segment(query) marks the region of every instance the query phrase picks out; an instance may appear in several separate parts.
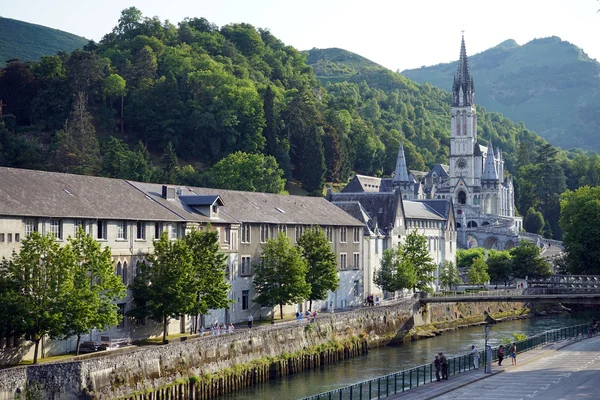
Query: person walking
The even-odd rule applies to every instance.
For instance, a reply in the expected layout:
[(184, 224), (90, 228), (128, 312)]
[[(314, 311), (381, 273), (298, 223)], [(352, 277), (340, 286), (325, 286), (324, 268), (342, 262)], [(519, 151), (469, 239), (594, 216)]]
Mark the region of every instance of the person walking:
[(253, 317), (251, 313), (248, 317), (248, 328), (251, 329), (252, 327), (253, 321)]
[(504, 358), (504, 349), (503, 345), (500, 345), (497, 352), (498, 360), (498, 365), (501, 366)]
[(441, 351), (440, 353), (438, 353), (440, 359), (441, 367), (442, 379), (444, 380), (448, 380), (448, 362), (446, 358)]
[(329, 311), (332, 315), (334, 312), (334, 308), (333, 303), (334, 302), (330, 301), (329, 306)]
[(517, 348), (516, 343), (513, 343), (510, 349), (510, 355), (512, 363), (513, 366), (517, 365)]
[(436, 381), (441, 381), (441, 375), (440, 377), (441, 369), (441, 361), (439, 355), (436, 355), (433, 364), (434, 364), (436, 377)]
[(480, 356), (478, 351), (473, 344), (471, 347), (471, 354), (473, 358), (473, 364), (475, 369), (477, 369), (479, 368), (479, 364)]

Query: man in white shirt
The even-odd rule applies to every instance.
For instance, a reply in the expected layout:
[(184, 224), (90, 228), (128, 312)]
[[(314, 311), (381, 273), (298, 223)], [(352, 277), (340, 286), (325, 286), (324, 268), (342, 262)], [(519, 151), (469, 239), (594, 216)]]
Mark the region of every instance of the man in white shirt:
[(480, 357), (478, 350), (476, 349), (474, 345), (472, 345), (471, 348), (472, 348), (471, 353), (473, 360), (474, 368), (477, 369), (478, 369), (479, 365), (479, 361)]
[(248, 328), (250, 329), (252, 328), (253, 318), (252, 314), (251, 313), (248, 317)]

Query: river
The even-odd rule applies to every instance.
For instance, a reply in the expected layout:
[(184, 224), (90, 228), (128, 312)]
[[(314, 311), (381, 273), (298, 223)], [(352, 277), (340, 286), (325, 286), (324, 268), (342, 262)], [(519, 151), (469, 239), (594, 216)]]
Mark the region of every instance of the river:
[[(441, 351), (450, 357), (470, 352), (470, 346), (474, 345), (481, 351), (484, 347), (484, 326), (479, 326), (448, 331), (437, 337), (416, 341), (402, 345), (371, 349), (367, 355), (346, 360), (330, 365), (292, 375), (220, 397), (219, 400), (281, 400), (296, 399), (331, 390), (376, 377), (431, 362), (436, 354)], [(525, 333), (528, 337), (547, 330), (578, 324), (590, 322), (591, 315), (579, 314), (552, 316), (510, 321), (492, 326), (490, 332), (490, 342), (493, 347), (500, 344), (502, 338), (512, 338), (512, 332)]]

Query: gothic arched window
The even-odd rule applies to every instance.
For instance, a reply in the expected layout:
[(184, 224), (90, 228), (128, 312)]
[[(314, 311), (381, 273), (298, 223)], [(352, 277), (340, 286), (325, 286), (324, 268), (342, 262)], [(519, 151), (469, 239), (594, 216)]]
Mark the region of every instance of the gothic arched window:
[(128, 285), (128, 265), (126, 261), (123, 263), (123, 267), (122, 280), (123, 284)]
[(120, 261), (119, 261), (116, 266), (116, 275), (120, 277), (122, 277), (122, 265)]
[(458, 194), (458, 204), (466, 204), (466, 193), (463, 191), (459, 191)]

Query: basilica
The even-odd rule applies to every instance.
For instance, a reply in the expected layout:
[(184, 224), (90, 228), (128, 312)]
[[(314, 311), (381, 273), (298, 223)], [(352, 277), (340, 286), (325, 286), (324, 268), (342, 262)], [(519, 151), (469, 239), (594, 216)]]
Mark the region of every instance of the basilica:
[(491, 141), (485, 145), (478, 139), (474, 81), (470, 73), (464, 38), (463, 36), (457, 70), (452, 86), (451, 131), (449, 165), (437, 164), (429, 171), (413, 171), (408, 169), (402, 144), (400, 146), (394, 176), (390, 178), (380, 178), (356, 175), (342, 191), (347, 193), (360, 192), (395, 192), (404, 200), (423, 200), (427, 199), (446, 200), (454, 206), (457, 233), (457, 245), (463, 248), (478, 247), (492, 248), (500, 250), (509, 249), (516, 245), (522, 225), (522, 218), (515, 215), (514, 188), (511, 177), (505, 177), (503, 156), (499, 148), (495, 149)]

